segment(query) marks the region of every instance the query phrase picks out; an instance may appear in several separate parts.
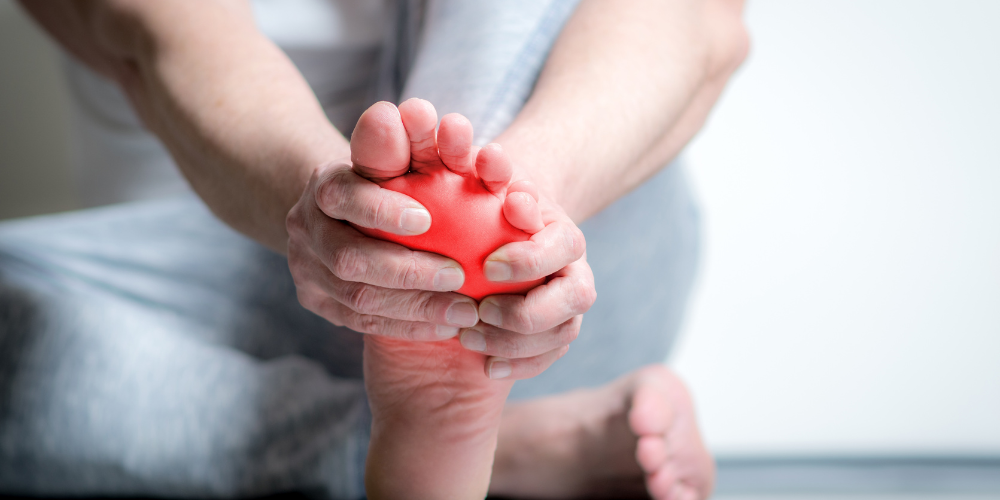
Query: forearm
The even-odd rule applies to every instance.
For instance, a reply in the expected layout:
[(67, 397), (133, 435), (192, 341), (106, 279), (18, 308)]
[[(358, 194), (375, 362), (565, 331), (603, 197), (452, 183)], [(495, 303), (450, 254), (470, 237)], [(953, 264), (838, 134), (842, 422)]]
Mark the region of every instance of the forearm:
[(746, 37), (738, 18), (742, 2), (726, 0), (686, 1), (584, 0), (563, 30), (548, 59), (531, 98), (510, 128), (497, 139), (528, 174), (577, 221), (583, 220), (631, 190), (671, 160), (700, 127), (725, 83), (746, 54)]
[(192, 186), (217, 216), (238, 230), (281, 252), (286, 246), (285, 216), (302, 192), (312, 170), (322, 163), (349, 155), (349, 144), (329, 123), (304, 79), (281, 51), (257, 31), (248, 5), (242, 2), (97, 2), (88, 4), (23, 2), (34, 17), (71, 51), (95, 69), (119, 82), (147, 127), (161, 139)]

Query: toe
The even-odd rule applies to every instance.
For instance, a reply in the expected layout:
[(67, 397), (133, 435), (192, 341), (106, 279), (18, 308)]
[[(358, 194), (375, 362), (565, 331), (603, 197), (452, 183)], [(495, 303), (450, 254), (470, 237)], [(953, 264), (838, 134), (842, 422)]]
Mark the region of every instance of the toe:
[(504, 200), (503, 210), (505, 217), (510, 224), (523, 231), (530, 234), (535, 234), (543, 229), (544, 225), (539, 207), (537, 201), (527, 193), (523, 192), (509, 192)]
[(399, 110), (409, 141), (408, 146), (410, 155), (416, 169), (423, 165), (438, 164), (439, 160), (436, 141), (437, 114), (435, 109), (431, 103), (423, 99), (411, 98), (400, 105)]
[(513, 165), (506, 153), (499, 144), (492, 143), (487, 145), (480, 150), (475, 162), (475, 167), (479, 176), (485, 185), (491, 192), (499, 193), (506, 189), (510, 183), (513, 172)]
[(632, 431), (638, 436), (657, 435), (663, 437), (671, 427), (673, 422), (673, 413), (668, 403), (666, 395), (658, 385), (653, 383), (640, 384), (635, 390), (629, 415), (629, 421)]
[(665, 440), (662, 436), (656, 435), (651, 435), (647, 436), (643, 436), (638, 439), (636, 451), (636, 460), (645, 473), (649, 474), (658, 470), (666, 464), (668, 457), (668, 452)]
[(398, 110), (393, 104), (383, 101), (375, 104), (366, 110), (360, 118), (351, 137), (351, 155), (354, 168), (359, 175), (371, 179), (382, 179), (394, 177), (404, 173), (409, 169), (410, 155), (409, 140)]
[(473, 129), (468, 119), (458, 113), (452, 113), (443, 117), (439, 128), (437, 145), (441, 160), (451, 170), (459, 174), (468, 175), (474, 171), (477, 148), (472, 147)]
[(646, 484), (649, 495), (655, 500), (671, 500), (675, 495), (676, 489), (678, 485), (676, 472), (672, 467), (664, 466), (655, 472), (646, 476)]

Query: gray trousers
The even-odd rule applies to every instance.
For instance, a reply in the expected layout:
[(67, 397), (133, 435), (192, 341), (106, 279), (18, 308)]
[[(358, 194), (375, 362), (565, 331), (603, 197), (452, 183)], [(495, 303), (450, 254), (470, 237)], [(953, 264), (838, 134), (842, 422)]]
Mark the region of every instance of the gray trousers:
[[(0, 493), (42, 495), (145, 495), (187, 497), (255, 496), (295, 490), (332, 498), (362, 498), (363, 475), (370, 420), (361, 377), (361, 335), (332, 325), (299, 306), (286, 260), (224, 226), (193, 196), (184, 196), (0, 223)], [(642, 365), (663, 361), (680, 325), (697, 257), (697, 214), (679, 165), (673, 165), (582, 225), (599, 296), (569, 354), (537, 378), (516, 383), (511, 398), (537, 397), (607, 382)], [(440, 112), (463, 111), (486, 140), (503, 129), (523, 104), (550, 47), (574, 2), (525, 2), (520, 11), (503, 2), (432, 2), (425, 23), (426, 34), (401, 93), (425, 98), (436, 104)]]

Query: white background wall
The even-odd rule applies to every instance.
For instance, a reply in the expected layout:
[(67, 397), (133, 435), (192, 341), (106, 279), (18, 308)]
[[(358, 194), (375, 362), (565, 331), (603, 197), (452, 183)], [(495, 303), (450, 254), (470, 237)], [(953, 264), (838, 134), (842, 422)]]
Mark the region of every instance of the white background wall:
[[(706, 256), (691, 318), (673, 362), (694, 388), (710, 445), (723, 455), (805, 453), (947, 453), (1000, 455), (1000, 138), (1000, 1), (810, 0), (750, 0), (747, 16), (754, 40), (753, 54), (688, 154), (706, 217)], [(52, 47), (7, 0), (0, 0), (0, 218), (75, 207), (66, 158), (66, 98)]]
[(752, 54), (688, 155), (707, 221), (705, 261), (686, 334), (672, 361), (694, 388), (710, 445), (722, 455), (767, 454), (1000, 454), (1000, 1), (842, 0), (835, 1), (751, 0), (746, 13), (754, 44)]

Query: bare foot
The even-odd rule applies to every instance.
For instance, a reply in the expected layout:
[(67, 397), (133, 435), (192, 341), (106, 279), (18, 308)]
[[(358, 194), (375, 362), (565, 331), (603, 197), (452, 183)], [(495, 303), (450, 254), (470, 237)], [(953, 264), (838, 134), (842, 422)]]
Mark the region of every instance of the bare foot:
[[(469, 499), (486, 497), (503, 407), (513, 382), (490, 379), (484, 371), (487, 356), (463, 348), (455, 338), (440, 342), (412, 342), (371, 335), (365, 335), (364, 376), (373, 417), (372, 432), (366, 467), (367, 497), (374, 499)], [(389, 179), (431, 164), (444, 164), (453, 171), (474, 174), (485, 183), (499, 179), (495, 155), (483, 154), (471, 145), (471, 123), (455, 114), (445, 118), (439, 134), (435, 135), (436, 113), (427, 101), (409, 100), (397, 109), (387, 103), (376, 104), (363, 115), (352, 138), (352, 156), (356, 172), (371, 179)], [(511, 179), (508, 171), (504, 185)]]
[(700, 437), (691, 399), (682, 381), (663, 365), (650, 365), (597, 389), (583, 390), (512, 404), (504, 411), (490, 494), (518, 498), (653, 498), (657, 500), (695, 500), (708, 498), (714, 482), (714, 463)]

